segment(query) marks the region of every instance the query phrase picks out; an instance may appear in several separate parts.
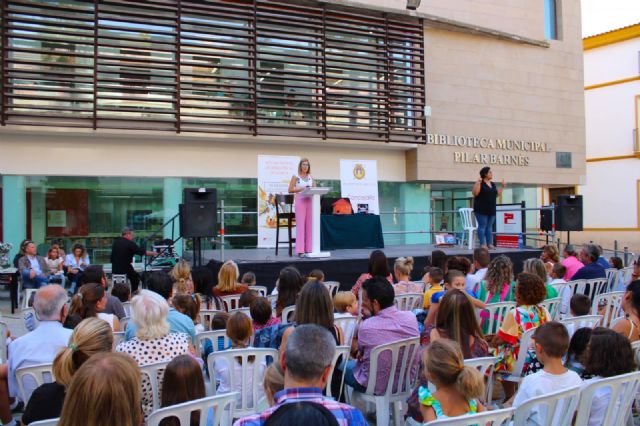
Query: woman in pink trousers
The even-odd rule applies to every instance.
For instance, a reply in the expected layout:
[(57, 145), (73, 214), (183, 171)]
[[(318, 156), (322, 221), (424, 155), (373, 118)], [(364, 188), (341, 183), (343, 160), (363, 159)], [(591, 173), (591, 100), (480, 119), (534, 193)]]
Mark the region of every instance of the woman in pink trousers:
[[(304, 196), (296, 195), (294, 204), (296, 223), (296, 252), (300, 257), (304, 257), (306, 253), (312, 252), (312, 198)], [(315, 187), (315, 183), (310, 173), (310, 164), (308, 158), (302, 158), (299, 163), (297, 175), (292, 176), (289, 186), (289, 193), (298, 193), (304, 190), (308, 187)]]

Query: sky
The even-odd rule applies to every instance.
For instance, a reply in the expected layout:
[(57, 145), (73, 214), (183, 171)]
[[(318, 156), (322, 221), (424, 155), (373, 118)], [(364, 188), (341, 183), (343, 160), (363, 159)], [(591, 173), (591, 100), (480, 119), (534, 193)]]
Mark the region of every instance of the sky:
[(587, 37), (634, 24), (640, 23), (640, 0), (581, 0), (582, 8), (582, 29), (583, 37)]

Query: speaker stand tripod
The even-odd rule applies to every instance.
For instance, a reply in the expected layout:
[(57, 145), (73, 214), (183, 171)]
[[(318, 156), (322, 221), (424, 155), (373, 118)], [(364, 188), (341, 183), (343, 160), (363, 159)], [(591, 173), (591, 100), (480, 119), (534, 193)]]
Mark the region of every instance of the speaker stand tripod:
[(196, 238), (192, 238), (193, 250), (193, 267), (202, 266), (202, 260), (203, 262), (202, 253), (201, 237), (194, 237)]

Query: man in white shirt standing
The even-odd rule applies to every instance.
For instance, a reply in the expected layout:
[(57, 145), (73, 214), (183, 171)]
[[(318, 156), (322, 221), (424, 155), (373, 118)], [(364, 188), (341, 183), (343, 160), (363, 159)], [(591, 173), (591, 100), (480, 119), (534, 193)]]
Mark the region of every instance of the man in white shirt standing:
[(468, 291), (473, 291), (473, 290), (477, 283), (484, 279), (490, 262), (490, 255), (488, 249), (480, 247), (474, 250), (473, 257), (473, 270), (476, 272), (472, 274), (471, 273), (467, 274), (465, 278), (465, 290)]

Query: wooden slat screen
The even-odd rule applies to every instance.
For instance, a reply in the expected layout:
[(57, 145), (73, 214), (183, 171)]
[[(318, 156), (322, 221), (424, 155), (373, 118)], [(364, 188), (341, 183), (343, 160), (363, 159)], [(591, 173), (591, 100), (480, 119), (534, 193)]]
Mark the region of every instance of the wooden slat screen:
[(270, 0), (158, 0), (136, 1), (114, 0), (0, 0), (2, 65), (0, 120), (2, 125), (26, 125), (262, 135), (274, 135), (422, 143), (426, 142), (423, 29), (421, 20), (306, 1)]

